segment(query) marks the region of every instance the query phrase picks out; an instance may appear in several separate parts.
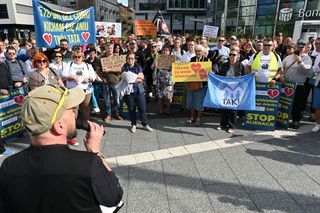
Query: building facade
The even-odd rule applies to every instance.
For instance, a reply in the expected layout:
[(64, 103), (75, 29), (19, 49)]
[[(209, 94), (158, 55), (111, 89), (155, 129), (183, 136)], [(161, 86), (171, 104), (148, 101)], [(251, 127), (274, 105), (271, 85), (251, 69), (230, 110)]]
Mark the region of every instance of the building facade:
[(297, 26), (300, 25), (300, 37), (306, 37), (310, 35), (320, 36), (320, 23), (318, 23), (320, 19), (320, 0), (226, 0), (215, 0), (212, 2), (213, 14), (213, 25), (221, 27), (225, 27), (227, 34), (236, 34), (242, 36), (274, 36), (276, 32), (281, 32), (285, 35), (293, 35)]
[(164, 18), (171, 33), (176, 34), (190, 33), (193, 34), (202, 34), (203, 26), (203, 22), (196, 20), (201, 20), (207, 17), (207, 13), (209, 5), (207, 0), (131, 0), (133, 1), (128, 1), (129, 7), (133, 8), (135, 12), (135, 20), (153, 20), (158, 10), (160, 10)]
[(120, 22), (122, 25), (122, 35), (128, 35), (133, 33), (134, 21), (135, 17), (135, 13), (133, 9), (124, 5), (120, 3), (119, 4), (119, 18)]

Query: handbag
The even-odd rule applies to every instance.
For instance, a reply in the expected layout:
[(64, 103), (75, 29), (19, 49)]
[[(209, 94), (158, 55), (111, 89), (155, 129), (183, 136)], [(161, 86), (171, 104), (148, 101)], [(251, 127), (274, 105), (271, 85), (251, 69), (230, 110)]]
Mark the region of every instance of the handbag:
[(188, 82), (187, 87), (189, 92), (193, 92), (198, 91), (202, 89), (202, 83), (200, 82)]

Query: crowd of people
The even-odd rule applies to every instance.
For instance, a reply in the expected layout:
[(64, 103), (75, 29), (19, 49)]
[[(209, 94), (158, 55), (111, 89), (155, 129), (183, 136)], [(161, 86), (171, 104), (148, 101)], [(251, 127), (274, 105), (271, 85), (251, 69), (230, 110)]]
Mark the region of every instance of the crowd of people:
[[(175, 63), (187, 62), (212, 61), (212, 71), (219, 75), (236, 77), (255, 72), (256, 81), (272, 83), (290, 81), (296, 83), (296, 93), (293, 104), (291, 128), (295, 129), (299, 128), (302, 113), (306, 110), (308, 98), (312, 91), (312, 101), (310, 118), (318, 122), (312, 130), (317, 133), (320, 129), (320, 93), (319, 82), (320, 38), (309, 37), (308, 43), (300, 39), (293, 44), (291, 36), (283, 37), (282, 33), (277, 33), (275, 38), (257, 38), (253, 40), (231, 36), (228, 40), (223, 36), (218, 37), (216, 46), (209, 47), (208, 38), (202, 37), (195, 39), (187, 35), (183, 36), (157, 37), (153, 39), (138, 39), (132, 34), (126, 40), (113, 38), (98, 37), (96, 44), (70, 47), (67, 39), (60, 40), (60, 46), (54, 49), (37, 47), (36, 40), (32, 39), (24, 45), (20, 45), (18, 39), (0, 41), (0, 93), (6, 96), (11, 88), (18, 88), (26, 94), (34, 89), (47, 84), (52, 84), (64, 86), (68, 88), (80, 88), (86, 93), (85, 98), (79, 107), (79, 116), (83, 122), (89, 121), (91, 113), (102, 113), (104, 122), (109, 123), (111, 119), (123, 120), (123, 102), (127, 104), (131, 125), (130, 131), (134, 133), (137, 129), (136, 112), (137, 107), (144, 130), (154, 131), (148, 124), (146, 105), (151, 99), (155, 99), (159, 106), (159, 115), (170, 115), (172, 100), (176, 84), (172, 80), (171, 69), (158, 69), (158, 55), (175, 55)], [(191, 118), (186, 121), (187, 124), (199, 126), (202, 124), (203, 101), (207, 88), (207, 82), (191, 82), (184, 83), (183, 106), (191, 112)], [(221, 120), (218, 130), (224, 129), (231, 134), (235, 131), (237, 117), (243, 118), (244, 111), (220, 110)], [(104, 70), (100, 59), (126, 54), (126, 61), (120, 70)], [(120, 92), (119, 85), (123, 80), (128, 84)], [(105, 112), (101, 112), (99, 102), (103, 99)], [(72, 145), (77, 145), (77, 141), (73, 139), (68, 141)]]

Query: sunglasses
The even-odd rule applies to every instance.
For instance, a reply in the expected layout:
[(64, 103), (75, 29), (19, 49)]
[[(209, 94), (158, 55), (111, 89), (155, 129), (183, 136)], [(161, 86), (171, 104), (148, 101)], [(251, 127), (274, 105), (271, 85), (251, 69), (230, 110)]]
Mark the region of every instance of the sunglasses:
[(217, 40), (220, 42), (224, 42), (226, 40)]
[(152, 48), (156, 48), (158, 46), (152, 46)]
[(133, 60), (136, 58), (127, 58)]
[(271, 44), (263, 44), (264, 47), (271, 47), (273, 45)]
[(15, 55), (17, 53), (11, 53), (13, 52), (9, 53), (7, 54), (9, 55)]
[(229, 54), (229, 56), (233, 56), (234, 57), (238, 55), (236, 54)]
[(81, 56), (74, 56), (75, 60), (77, 57), (78, 59), (83, 57)]
[(44, 60), (38, 60), (35, 62), (40, 63), (46, 63), (48, 61)]
[(58, 55), (54, 56), (57, 58), (62, 58), (62, 56)]

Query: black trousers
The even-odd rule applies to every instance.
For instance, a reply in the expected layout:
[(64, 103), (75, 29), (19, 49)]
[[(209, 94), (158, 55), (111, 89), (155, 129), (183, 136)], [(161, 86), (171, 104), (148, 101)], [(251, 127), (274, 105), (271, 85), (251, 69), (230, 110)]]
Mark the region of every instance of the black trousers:
[[(305, 84), (304, 84), (306, 92), (307, 99), (306, 100), (306, 104), (307, 102), (308, 97), (310, 93), (311, 90), (312, 92), (311, 94), (313, 94), (313, 92), (314, 85), (309, 84), (310, 77), (309, 79), (308, 77)], [(311, 113), (314, 113), (315, 111), (312, 107), (313, 103), (312, 105), (313, 101), (313, 97), (311, 100), (311, 105), (310, 109)], [(304, 109), (305, 111), (305, 108)]]
[(221, 116), (220, 125), (223, 127), (227, 127), (228, 125), (230, 129), (231, 128), (235, 129), (236, 125), (237, 111), (233, 110), (221, 109)]
[(308, 96), (307, 95), (307, 91), (304, 85), (298, 85), (296, 88), (295, 95), (291, 112), (292, 117), (292, 121), (295, 122), (300, 122), (301, 120), (301, 114), (302, 112), (305, 108), (307, 101)]

